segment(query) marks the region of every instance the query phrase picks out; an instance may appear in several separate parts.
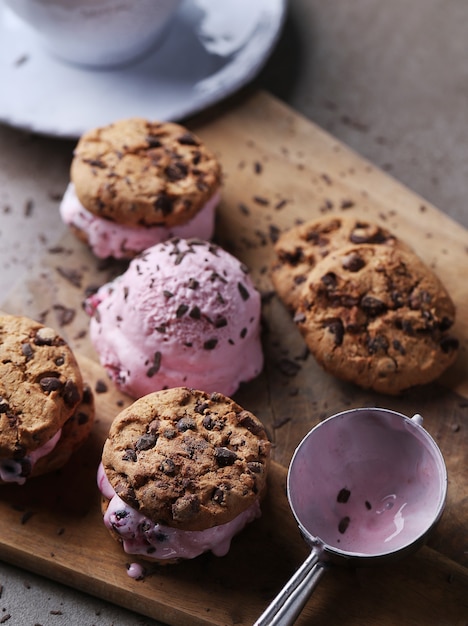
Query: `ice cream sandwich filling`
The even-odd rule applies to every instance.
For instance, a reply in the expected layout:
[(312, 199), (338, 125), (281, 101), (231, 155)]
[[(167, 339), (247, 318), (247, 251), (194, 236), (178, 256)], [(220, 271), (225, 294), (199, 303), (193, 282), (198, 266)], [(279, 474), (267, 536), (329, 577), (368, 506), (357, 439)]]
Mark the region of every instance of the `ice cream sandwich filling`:
[(143, 227), (122, 225), (95, 215), (86, 209), (81, 203), (77, 197), (73, 183), (69, 183), (60, 206), (60, 211), (63, 222), (85, 233), (90, 247), (96, 256), (103, 258), (111, 257), (118, 258), (128, 258), (155, 244), (176, 236), (185, 238), (196, 237), (208, 240), (214, 235), (215, 209), (220, 200), (220, 191), (216, 192), (192, 219), (183, 224), (170, 227), (162, 226)]
[(18, 484), (24, 484), (27, 478), (30, 474), (36, 462), (41, 458), (53, 451), (61, 437), (62, 429), (60, 429), (52, 438), (43, 445), (20, 459), (0, 459), (0, 479), (4, 482), (14, 482)]
[(98, 472), (98, 485), (101, 492), (110, 502), (104, 517), (104, 524), (119, 535), (126, 553), (159, 560), (170, 559), (189, 559), (194, 558), (205, 552), (210, 551), (217, 556), (225, 556), (229, 550), (232, 538), (248, 524), (261, 515), (259, 499), (255, 501), (250, 507), (229, 522), (201, 531), (186, 531), (173, 528), (154, 522), (131, 507), (119, 498), (110, 484), (101, 463)]

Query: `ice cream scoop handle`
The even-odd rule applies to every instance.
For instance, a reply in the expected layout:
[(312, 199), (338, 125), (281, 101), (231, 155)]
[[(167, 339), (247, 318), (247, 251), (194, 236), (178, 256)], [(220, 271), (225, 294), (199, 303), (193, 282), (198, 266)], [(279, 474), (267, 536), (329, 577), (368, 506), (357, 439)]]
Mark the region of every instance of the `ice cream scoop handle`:
[(318, 583), (327, 566), (319, 560), (320, 552), (317, 550), (313, 550), (309, 556), (285, 585), (268, 607), (255, 623), (254, 626), (289, 626), (294, 623), (310, 595)]

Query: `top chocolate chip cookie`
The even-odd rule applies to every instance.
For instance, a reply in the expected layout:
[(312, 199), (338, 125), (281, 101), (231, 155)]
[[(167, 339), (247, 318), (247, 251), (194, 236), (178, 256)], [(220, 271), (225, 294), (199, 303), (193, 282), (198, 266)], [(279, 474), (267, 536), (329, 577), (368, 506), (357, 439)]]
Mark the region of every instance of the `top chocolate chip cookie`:
[(294, 311), (298, 305), (301, 289), (311, 269), (331, 252), (347, 245), (354, 244), (369, 244), (405, 248), (409, 248), (387, 230), (362, 218), (338, 215), (325, 217), (298, 225), (282, 233), (274, 246), (275, 256), (271, 269), (271, 277), (275, 288), (282, 301), (290, 310)]
[(27, 318), (8, 315), (0, 315), (0, 458), (20, 458), (44, 445), (65, 423), (75, 412), (83, 396), (83, 383), (79, 368), (72, 351), (62, 338), (54, 330)]
[(81, 137), (76, 147), (71, 167), (71, 178), (80, 201), (86, 209), (97, 216), (129, 226), (173, 226), (185, 223), (195, 215), (213, 195), (220, 185), (221, 169), (216, 157), (207, 150), (199, 138), (185, 128), (173, 123), (152, 122), (139, 118), (131, 118), (89, 131)]
[(114, 421), (104, 447), (102, 461), (107, 478), (117, 494), (122, 500), (142, 514), (159, 523), (184, 530), (202, 530), (228, 522), (249, 507), (265, 490), (270, 450), (270, 445), (261, 422), (251, 413), (243, 409), (232, 400), (218, 393), (211, 394), (186, 388), (174, 388), (150, 394), (141, 398), (119, 414)]
[(456, 358), (458, 341), (447, 332), (454, 323), (455, 307), (449, 295), (435, 274), (412, 252), (398, 248), (362, 244), (343, 248), (330, 254), (311, 271), (303, 288), (295, 320), (310, 350), (324, 369), (340, 378), (383, 393), (396, 394), (410, 387), (427, 383), (437, 378)]

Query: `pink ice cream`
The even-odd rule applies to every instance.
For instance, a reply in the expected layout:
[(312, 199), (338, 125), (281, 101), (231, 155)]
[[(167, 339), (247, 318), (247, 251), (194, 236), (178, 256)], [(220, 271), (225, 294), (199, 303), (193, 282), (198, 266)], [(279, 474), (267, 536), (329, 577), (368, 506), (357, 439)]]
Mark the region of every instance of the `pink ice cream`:
[(101, 288), (85, 302), (85, 308), (92, 317), (90, 323), (90, 337), (103, 366), (119, 388), (135, 398), (166, 388), (185, 386), (205, 391), (209, 393), (216, 391), (230, 397), (242, 382), (249, 381), (259, 374), (263, 366), (263, 356), (260, 338), (261, 299), (245, 267), (241, 262), (218, 246), (201, 240), (170, 239), (170, 241), (153, 246), (132, 261), (124, 274)]
[(110, 502), (104, 517), (105, 526), (118, 533), (122, 541), (125, 552), (132, 554), (160, 560), (167, 559), (192, 559), (207, 551), (211, 551), (217, 556), (223, 556), (228, 553), (232, 538), (237, 534), (248, 524), (260, 516), (260, 505), (258, 500), (230, 522), (201, 531), (184, 531), (159, 524), (142, 515), (119, 498), (110, 484), (101, 463), (98, 470), (98, 485), (101, 492)]
[(208, 240), (214, 235), (215, 210), (220, 200), (220, 191), (216, 192), (195, 216), (185, 224), (171, 227), (160, 226), (146, 227), (126, 226), (99, 217), (88, 211), (80, 202), (76, 194), (73, 183), (69, 183), (60, 206), (60, 214), (65, 224), (85, 233), (89, 245), (94, 254), (100, 258), (112, 257), (117, 258), (131, 258), (148, 247), (174, 237), (196, 237)]
[[(33, 467), (38, 460), (51, 452), (56, 446), (61, 437), (62, 429), (60, 429), (51, 439), (42, 446), (31, 452), (20, 460), (10, 459), (0, 459), (0, 479), (4, 482), (14, 482), (18, 484), (24, 484)], [(27, 475), (25, 475), (25, 467), (26, 471)]]
[(407, 547), (424, 535), (438, 518), (443, 510), (446, 484), (445, 466), (440, 452), (424, 429), (410, 420), (398, 419), (374, 412), (349, 412), (325, 422), (308, 437), (304, 446), (293, 459), (288, 480), (291, 504), (299, 520), (308, 533), (333, 548), (362, 556), (371, 556), (390, 553)]

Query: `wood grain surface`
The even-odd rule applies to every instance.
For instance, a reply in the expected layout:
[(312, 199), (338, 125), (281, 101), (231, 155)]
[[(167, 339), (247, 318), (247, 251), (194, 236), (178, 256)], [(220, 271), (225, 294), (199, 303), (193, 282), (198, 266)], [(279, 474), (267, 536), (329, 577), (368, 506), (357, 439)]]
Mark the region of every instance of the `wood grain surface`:
[[(468, 264), (468, 232), (434, 207), (269, 95), (257, 92), (235, 100), (188, 123), (220, 157), (224, 170), (224, 190), (216, 230), (216, 241), (249, 265), (254, 279), (263, 296), (263, 342), (266, 363), (262, 375), (239, 390), (234, 399), (264, 420), (273, 444), (274, 463), (263, 517), (235, 539), (230, 555), (221, 559), (208, 556), (171, 568), (159, 568), (141, 582), (131, 580), (124, 571), (128, 558), (107, 535), (100, 518), (95, 480), (96, 463), (109, 424), (124, 399), (107, 380), (107, 392), (96, 394), (98, 422), (90, 440), (62, 473), (38, 480), (22, 489), (10, 487), (0, 490), (0, 557), (170, 624), (251, 624), (308, 553), (288, 508), (284, 490), (286, 469), (295, 447), (312, 426), (337, 411), (358, 406), (381, 406), (424, 416), (424, 425), (442, 448), (449, 475), (448, 503), (441, 522), (425, 547), (402, 562), (371, 569), (349, 570), (335, 567), (324, 577), (297, 623), (318, 625), (353, 624), (409, 624), (466, 625), (468, 621), (468, 461), (468, 290), (466, 279)], [(323, 372), (306, 350), (294, 323), (273, 292), (267, 269), (272, 257), (272, 243), (280, 231), (300, 221), (343, 211), (372, 218), (405, 240), (440, 275), (459, 311), (454, 331), (462, 343), (458, 360), (438, 382), (395, 398), (364, 391), (337, 380)], [(124, 270), (124, 264), (99, 262), (69, 233), (41, 261), (35, 272), (11, 292), (2, 307), (9, 312), (25, 314), (57, 327), (74, 348), (90, 381), (106, 380), (87, 335), (88, 320), (81, 307), (85, 293)]]

